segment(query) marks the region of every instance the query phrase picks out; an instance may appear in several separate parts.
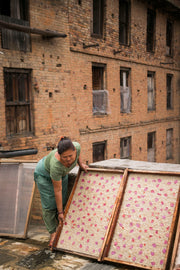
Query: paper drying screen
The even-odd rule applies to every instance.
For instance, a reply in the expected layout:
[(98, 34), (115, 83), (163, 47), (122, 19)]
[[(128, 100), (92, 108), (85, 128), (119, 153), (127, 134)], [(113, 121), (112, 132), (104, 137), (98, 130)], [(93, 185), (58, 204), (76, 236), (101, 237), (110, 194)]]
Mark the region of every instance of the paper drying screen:
[(73, 252), (78, 253), (97, 258), (98, 257), (102, 247), (104, 239), (115, 202), (122, 178), (122, 174), (118, 173), (106, 172), (90, 172), (86, 173), (82, 172), (80, 175), (69, 209), (66, 216), (65, 222), (56, 247), (59, 249), (61, 249)]
[(26, 231), (27, 222), (29, 217), (29, 210), (31, 206), (31, 201), (33, 193), (33, 174), (35, 166), (29, 163), (19, 164), (20, 163), (15, 164), (11, 163), (0, 164), (0, 184), (1, 188), (0, 189), (0, 235), (14, 235), (20, 237), (25, 237)]
[(172, 226), (174, 213), (177, 200), (180, 182), (180, 176), (174, 176), (150, 174), (130, 173), (128, 179), (122, 204), (111, 244), (107, 258), (131, 265), (145, 267), (149, 269), (153, 268), (157, 269), (165, 269), (167, 254), (169, 246), (169, 241), (171, 237)]

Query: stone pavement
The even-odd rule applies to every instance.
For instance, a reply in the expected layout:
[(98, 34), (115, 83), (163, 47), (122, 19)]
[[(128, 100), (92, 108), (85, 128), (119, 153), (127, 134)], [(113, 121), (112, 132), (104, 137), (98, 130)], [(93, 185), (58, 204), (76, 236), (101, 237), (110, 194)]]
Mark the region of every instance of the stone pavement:
[(17, 239), (5, 237), (0, 237), (0, 270), (25, 270), (30, 269), (53, 270), (70, 270), (74, 269), (87, 270), (123, 270), (127, 269), (119, 266), (106, 263), (99, 263), (96, 261), (73, 255), (66, 254), (59, 251), (51, 251), (48, 247), (49, 235), (43, 225), (38, 227), (31, 225), (28, 230), (27, 239)]
[[(73, 255), (63, 253), (59, 251), (52, 251), (48, 248), (49, 236), (44, 226), (34, 226), (30, 225), (28, 230), (27, 239), (19, 239), (4, 237), (0, 237), (0, 270), (25, 270), (29, 269), (32, 270), (36, 269), (47, 270), (78, 270), (125, 270), (129, 268), (121, 265), (117, 265), (110, 263), (99, 263), (90, 259), (85, 258)], [(134, 270), (138, 268), (133, 268)]]

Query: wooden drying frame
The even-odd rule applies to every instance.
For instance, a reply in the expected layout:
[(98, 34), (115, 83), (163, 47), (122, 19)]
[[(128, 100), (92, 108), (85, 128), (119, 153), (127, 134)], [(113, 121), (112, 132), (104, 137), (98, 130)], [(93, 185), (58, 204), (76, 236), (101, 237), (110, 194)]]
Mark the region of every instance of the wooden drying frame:
[(170, 269), (171, 270), (173, 270), (175, 266), (175, 260), (177, 255), (178, 247), (180, 243), (180, 208), (179, 210), (179, 216), (177, 228), (176, 235), (174, 243), (174, 246), (171, 260)]
[[(63, 223), (61, 222), (58, 227), (54, 241), (52, 246), (52, 250), (59, 250), (73, 254), (88, 257), (86, 258), (97, 259), (98, 261), (102, 261), (103, 251), (106, 246), (107, 239), (109, 238), (109, 231), (111, 231), (112, 226), (114, 223), (114, 217), (116, 217), (117, 207), (119, 200), (121, 200), (125, 185), (126, 179), (124, 176), (124, 171), (122, 170), (105, 169), (93, 168), (88, 168), (87, 171), (90, 172), (101, 172), (114, 173), (123, 175), (119, 188), (114, 204), (109, 222), (108, 221), (108, 226), (101, 249), (100, 253), (98, 257), (98, 258), (93, 256), (78, 252), (77, 252), (56, 248), (63, 227)], [(79, 168), (78, 174), (76, 178), (75, 182), (65, 209), (64, 217), (66, 217), (74, 195), (80, 176), (81, 172), (81, 171)]]
[[(115, 202), (110, 221), (109, 220), (108, 226), (103, 243), (98, 259), (99, 262), (104, 261), (115, 263), (119, 263), (124, 264), (128, 266), (138, 267), (143, 269), (147, 269), (156, 270), (160, 268), (149, 267), (137, 264), (125, 262), (113, 259), (106, 257), (109, 251), (117, 221), (121, 208), (122, 203), (125, 191), (129, 173), (151, 174), (158, 175), (167, 175), (176, 176), (180, 177), (180, 172), (153, 171), (137, 170), (130, 169), (120, 170), (99, 169), (97, 168), (89, 168), (88, 171), (109, 172), (121, 173), (121, 175), (124, 171), (123, 176), (117, 196)], [(177, 221), (178, 217), (177, 215), (178, 213), (178, 207), (180, 200), (180, 187), (179, 190), (174, 210), (170, 231), (170, 235), (168, 241), (168, 246), (167, 251), (165, 257), (165, 261), (162, 270), (164, 270), (167, 268), (167, 264), (170, 260), (170, 255), (172, 255), (170, 270), (173, 270), (173, 266), (174, 264), (177, 251), (177, 248), (180, 237), (180, 217)], [(62, 251), (77, 255), (84, 256), (88, 258), (92, 258), (92, 256), (88, 256), (79, 252), (69, 251), (56, 248), (60, 235), (62, 230), (63, 224), (61, 223), (58, 228), (52, 249), (55, 250), (62, 250)], [(70, 196), (65, 210), (65, 218), (69, 209), (80, 175), (81, 171), (79, 170), (77, 177), (75, 182)], [(177, 233), (175, 238), (175, 232), (177, 226)], [(178, 220), (178, 226), (176, 225)], [(173, 242), (174, 244), (174, 250), (173, 247)], [(176, 239), (174, 243), (174, 238)], [(173, 249), (173, 252), (170, 251)]]
[[(173, 266), (175, 261), (175, 257), (177, 252), (178, 241), (180, 240), (180, 216), (179, 218), (178, 229), (177, 227), (178, 217), (178, 215), (177, 217), (180, 200), (180, 186), (179, 189), (177, 197), (176, 204), (176, 205), (174, 209), (174, 213), (173, 217), (170, 231), (170, 235), (168, 243), (168, 248), (166, 254), (164, 266), (165, 267), (161, 270), (166, 270), (167, 266), (167, 262), (168, 264), (170, 260), (171, 251), (173, 248), (173, 238), (175, 238), (175, 229), (177, 228), (177, 236), (176, 234), (175, 244), (172, 256), (170, 270), (173, 270)], [(154, 270), (159, 270), (159, 268), (143, 266), (139, 264), (129, 263), (114, 259), (109, 259), (111, 258), (106, 257), (108, 253), (113, 236), (115, 227), (115, 225), (110, 238), (109, 236), (109, 241), (107, 244), (107, 250), (105, 250), (104, 255), (102, 258), (102, 260), (111, 262), (124, 264), (128, 266), (138, 267), (143, 269)], [(128, 177), (128, 173), (132, 173), (151, 174), (164, 175), (179, 176), (180, 178), (180, 172), (175, 172), (155, 171), (151, 171), (139, 170), (127, 169), (127, 179)], [(116, 219), (117, 221), (121, 208), (120, 210), (121, 205), (119, 205), (118, 210), (119, 208), (119, 213), (118, 211)], [(123, 197), (122, 200), (123, 202)]]
[[(22, 235), (9, 233), (1, 233), (0, 231), (0, 236), (5, 236), (17, 238), (23, 238), (23, 239), (27, 238), (27, 233), (30, 217), (31, 210), (32, 208), (32, 204), (34, 196), (35, 190), (35, 182), (33, 182), (31, 195), (30, 197), (29, 206), (28, 208), (26, 220), (24, 229), (24, 233)], [(27, 161), (22, 160), (8, 159), (0, 159), (0, 164), (6, 164), (10, 163), (8, 164), (21, 163), (37, 163), (33, 161), (30, 161), (30, 160), (26, 162)]]

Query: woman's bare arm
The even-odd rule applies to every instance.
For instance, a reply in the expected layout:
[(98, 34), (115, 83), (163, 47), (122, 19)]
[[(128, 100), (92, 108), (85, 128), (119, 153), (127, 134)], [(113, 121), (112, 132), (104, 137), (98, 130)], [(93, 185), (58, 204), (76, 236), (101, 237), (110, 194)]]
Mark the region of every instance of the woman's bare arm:
[(52, 179), (52, 181), (54, 189), (55, 198), (58, 212), (58, 219), (64, 220), (63, 209), (62, 191), (62, 181), (60, 180), (61, 181), (56, 181)]

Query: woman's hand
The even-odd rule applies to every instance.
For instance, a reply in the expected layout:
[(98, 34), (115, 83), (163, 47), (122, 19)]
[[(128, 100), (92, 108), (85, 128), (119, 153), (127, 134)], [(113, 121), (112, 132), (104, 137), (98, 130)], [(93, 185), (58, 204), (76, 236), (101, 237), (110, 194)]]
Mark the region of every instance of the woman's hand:
[(88, 165), (82, 163), (80, 167), (83, 171), (87, 172), (88, 167), (89, 169)]
[(80, 167), (83, 171), (87, 172), (88, 167), (89, 169), (88, 165), (82, 163), (80, 154), (79, 156), (78, 163)]
[(64, 222), (64, 214), (62, 213), (58, 213), (58, 217), (59, 223), (60, 221)]

